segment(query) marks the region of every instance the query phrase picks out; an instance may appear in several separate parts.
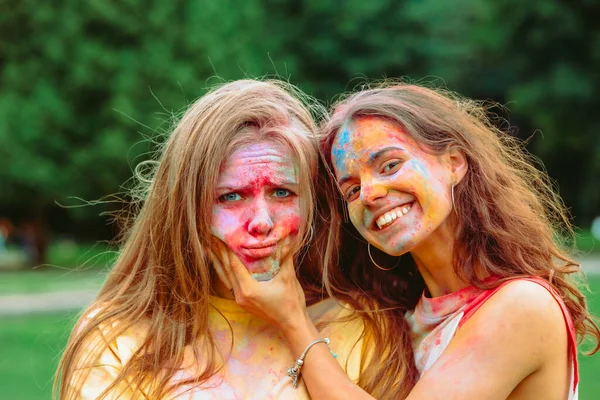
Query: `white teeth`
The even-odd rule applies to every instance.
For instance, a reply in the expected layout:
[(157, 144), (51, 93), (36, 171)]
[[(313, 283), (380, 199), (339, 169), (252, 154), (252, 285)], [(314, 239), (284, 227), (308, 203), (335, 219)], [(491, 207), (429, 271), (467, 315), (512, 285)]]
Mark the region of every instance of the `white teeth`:
[(407, 213), (411, 209), (411, 205), (404, 205), (404, 206), (391, 210), (380, 217), (376, 220), (376, 224), (380, 230), (381, 229), (388, 225), (393, 221), (401, 217)]

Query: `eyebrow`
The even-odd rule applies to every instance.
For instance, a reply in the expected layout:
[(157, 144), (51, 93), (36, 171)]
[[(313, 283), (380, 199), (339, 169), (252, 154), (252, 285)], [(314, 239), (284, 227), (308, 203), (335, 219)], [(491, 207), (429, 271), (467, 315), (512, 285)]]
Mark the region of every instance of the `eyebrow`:
[[(254, 185), (250, 182), (246, 182), (240, 185), (239, 185), (226, 182), (221, 185), (217, 184), (216, 186), (217, 190), (227, 190), (238, 191), (247, 189)], [(295, 180), (286, 179), (278, 180), (275, 179), (270, 182), (270, 187), (285, 186), (297, 186), (300, 184)]]
[(338, 186), (340, 187), (347, 182), (353, 179), (353, 178), (347, 175), (345, 175), (339, 180), (338, 181)]
[(407, 152), (404, 148), (396, 146), (389, 146), (379, 150), (375, 153), (370, 156), (368, 161), (367, 164), (368, 166), (372, 166), (376, 161), (386, 153), (392, 151), (396, 151)]
[[(392, 151), (396, 151), (407, 152), (404, 148), (396, 146), (389, 146), (379, 150), (373, 154), (370, 155), (367, 164), (370, 167), (380, 158), (388, 152)], [(352, 177), (346, 175), (337, 181), (340, 187), (345, 183), (353, 179)]]

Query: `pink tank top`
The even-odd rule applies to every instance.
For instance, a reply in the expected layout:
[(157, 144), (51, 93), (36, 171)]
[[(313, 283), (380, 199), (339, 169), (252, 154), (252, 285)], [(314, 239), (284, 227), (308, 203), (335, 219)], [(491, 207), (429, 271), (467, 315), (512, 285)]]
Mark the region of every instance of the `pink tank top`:
[[(407, 313), (407, 319), (412, 329), (415, 358), (418, 370), (422, 374), (430, 368), (441, 355), (451, 341), (459, 327), (466, 323), (485, 302), (514, 279), (503, 283), (497, 287), (489, 290), (483, 290), (473, 287), (468, 287), (447, 295), (434, 298), (428, 298), (423, 294), (414, 311)], [(548, 282), (536, 277), (517, 279), (530, 281), (542, 286), (552, 295), (559, 305), (562, 311), (564, 319), (568, 329), (568, 349), (570, 356), (572, 389), (569, 394), (568, 400), (578, 400), (578, 366), (576, 348), (576, 332), (567, 308), (561, 297)]]

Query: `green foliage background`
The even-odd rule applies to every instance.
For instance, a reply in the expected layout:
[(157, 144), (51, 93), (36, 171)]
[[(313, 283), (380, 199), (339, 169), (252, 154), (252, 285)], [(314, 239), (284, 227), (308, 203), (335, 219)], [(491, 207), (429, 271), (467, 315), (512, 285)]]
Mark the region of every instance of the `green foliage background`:
[(207, 87), (222, 80), (279, 74), (325, 102), (368, 78), (401, 77), (437, 79), (451, 89), (470, 97), (494, 100), (508, 106), (511, 124), (519, 127), (517, 134), (526, 139), (537, 130), (529, 149), (542, 158), (551, 176), (557, 180), (563, 196), (578, 224), (587, 225), (600, 211), (600, 122), (598, 118), (600, 83), (600, 2), (589, 0), (570, 1), (550, 0), (531, 2), (512, 0), (382, 0), (378, 1), (290, 0), (64, 0), (60, 1), (0, 0), (0, 215), (42, 215), (54, 230), (70, 230), (85, 234), (106, 233), (98, 222), (98, 213), (108, 206), (61, 210), (54, 202), (68, 203), (67, 196), (95, 199), (121, 190), (119, 186), (132, 175), (131, 169), (153, 146), (143, 138), (151, 138), (168, 128), (171, 116), (204, 93)]

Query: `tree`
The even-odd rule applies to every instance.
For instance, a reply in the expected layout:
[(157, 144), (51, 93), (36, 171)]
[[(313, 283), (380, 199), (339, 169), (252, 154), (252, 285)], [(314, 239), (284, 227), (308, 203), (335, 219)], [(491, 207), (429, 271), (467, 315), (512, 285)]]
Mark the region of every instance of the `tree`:
[[(594, 112), (598, 105), (600, 35), (594, 27), (599, 10), (593, 1), (563, 2), (556, 0), (536, 2), (477, 0), (372, 1), (294, 0), (203, 1), (103, 0), (48, 2), (6, 0), (0, 4), (0, 86), (0, 213), (31, 217), (41, 226), (49, 216), (53, 230), (62, 228), (84, 233), (86, 225), (98, 220), (97, 214), (108, 206), (61, 210), (53, 202), (68, 203), (68, 195), (92, 200), (120, 191), (120, 185), (131, 177), (133, 166), (157, 148), (180, 111), (209, 87), (221, 81), (277, 73), (325, 102), (367, 78), (380, 79), (384, 77), (439, 78), (451, 89), (476, 98), (497, 100), (512, 110), (511, 121), (521, 128), (518, 134), (525, 139), (537, 129), (544, 133), (534, 139), (531, 149), (543, 159), (551, 175), (557, 179), (563, 195), (581, 224), (600, 213), (600, 187), (595, 183), (600, 173), (600, 150)], [(89, 230), (98, 231), (98, 222)]]

